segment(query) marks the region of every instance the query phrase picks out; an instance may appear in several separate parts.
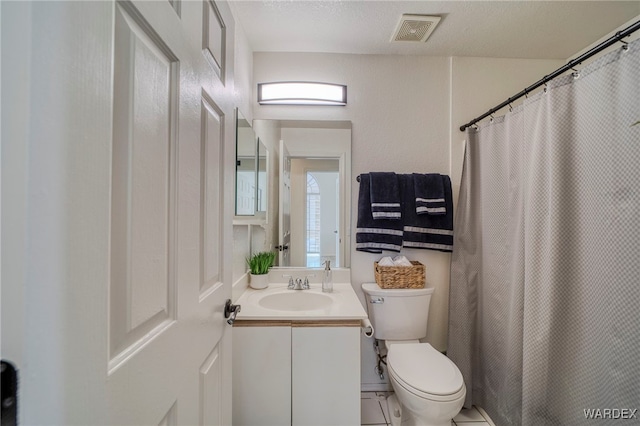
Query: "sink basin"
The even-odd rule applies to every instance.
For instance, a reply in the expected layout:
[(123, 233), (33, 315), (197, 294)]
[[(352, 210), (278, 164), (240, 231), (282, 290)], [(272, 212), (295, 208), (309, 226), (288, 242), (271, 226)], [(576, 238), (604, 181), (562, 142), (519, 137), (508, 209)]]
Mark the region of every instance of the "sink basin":
[[(334, 282), (332, 293), (322, 293), (320, 283), (311, 283), (311, 289), (303, 290), (289, 290), (287, 282), (269, 282), (268, 288), (264, 289), (247, 288), (234, 304), (242, 305), (242, 309), (237, 318), (241, 320), (253, 320), (312, 321), (357, 320), (366, 319), (367, 315), (351, 284), (347, 282)], [(306, 271), (301, 271), (297, 267), (290, 270), (283, 270), (278, 273), (289, 272), (298, 276), (304, 276)]]
[(269, 309), (283, 311), (302, 311), (322, 309), (330, 306), (333, 302), (331, 297), (323, 294), (307, 292), (303, 290), (293, 290), (283, 293), (277, 293), (266, 295), (259, 300), (258, 304), (264, 308)]

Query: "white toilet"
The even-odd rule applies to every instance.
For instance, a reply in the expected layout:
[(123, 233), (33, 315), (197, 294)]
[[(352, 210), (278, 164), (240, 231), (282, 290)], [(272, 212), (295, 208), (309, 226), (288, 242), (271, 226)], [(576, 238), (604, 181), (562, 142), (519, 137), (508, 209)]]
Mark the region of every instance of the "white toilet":
[(427, 323), (430, 300), (434, 288), (412, 289), (382, 289), (375, 283), (361, 284), (367, 300), (369, 317), (374, 329), (374, 337), (379, 340), (384, 340), (387, 348), (387, 366), (392, 386), (395, 392), (388, 400), (389, 410), (394, 425), (398, 424), (398, 414), (402, 425), (429, 426), (450, 426), (452, 418), (457, 415), (464, 403), (466, 390), (461, 373), (455, 364), (444, 355), (427, 343), (421, 343), (417, 340), (427, 335)]

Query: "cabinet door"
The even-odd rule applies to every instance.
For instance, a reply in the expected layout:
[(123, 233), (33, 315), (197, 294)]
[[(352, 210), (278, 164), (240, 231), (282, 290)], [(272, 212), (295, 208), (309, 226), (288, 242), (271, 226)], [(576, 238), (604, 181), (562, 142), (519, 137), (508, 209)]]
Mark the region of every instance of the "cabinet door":
[(292, 424), (296, 426), (307, 425), (360, 425), (360, 340), (358, 327), (292, 327)]
[(282, 326), (277, 327), (234, 327), (233, 334), (233, 425), (280, 426), (291, 424), (291, 328)]

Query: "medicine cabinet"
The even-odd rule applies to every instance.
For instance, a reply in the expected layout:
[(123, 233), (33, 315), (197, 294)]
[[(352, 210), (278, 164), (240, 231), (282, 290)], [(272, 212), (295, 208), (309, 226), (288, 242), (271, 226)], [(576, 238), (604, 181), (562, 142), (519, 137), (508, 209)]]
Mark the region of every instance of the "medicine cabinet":
[(268, 203), (268, 151), (264, 143), (257, 137), (251, 125), (238, 109), (236, 109), (236, 204), (235, 213), (236, 217), (254, 217), (258, 219), (266, 220), (266, 215)]

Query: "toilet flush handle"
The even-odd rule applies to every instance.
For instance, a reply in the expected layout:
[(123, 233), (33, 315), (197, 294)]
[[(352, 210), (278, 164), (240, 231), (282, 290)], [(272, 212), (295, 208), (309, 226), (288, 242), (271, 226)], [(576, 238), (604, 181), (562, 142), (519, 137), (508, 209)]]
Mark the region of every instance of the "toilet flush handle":
[(373, 304), (380, 304), (384, 303), (384, 298), (382, 297), (376, 297), (378, 298), (373, 299), (375, 298), (370, 299), (370, 303)]

